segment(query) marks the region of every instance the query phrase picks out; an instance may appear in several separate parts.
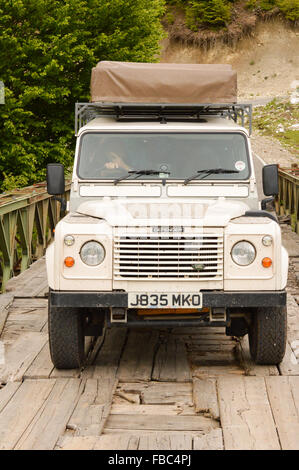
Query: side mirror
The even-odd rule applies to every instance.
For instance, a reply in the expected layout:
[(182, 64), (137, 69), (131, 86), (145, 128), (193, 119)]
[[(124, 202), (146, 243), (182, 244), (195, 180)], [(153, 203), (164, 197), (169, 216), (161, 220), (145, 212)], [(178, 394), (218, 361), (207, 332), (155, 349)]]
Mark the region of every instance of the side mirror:
[(278, 166), (275, 164), (271, 164), (269, 165), (265, 165), (262, 170), (263, 191), (266, 196), (274, 196), (278, 195), (279, 190), (278, 179)]
[(64, 193), (65, 191), (65, 184), (64, 167), (62, 164), (58, 163), (54, 163), (52, 164), (48, 164), (47, 167), (47, 173), (46, 177), (47, 185), (47, 192), (51, 195), (60, 195)]

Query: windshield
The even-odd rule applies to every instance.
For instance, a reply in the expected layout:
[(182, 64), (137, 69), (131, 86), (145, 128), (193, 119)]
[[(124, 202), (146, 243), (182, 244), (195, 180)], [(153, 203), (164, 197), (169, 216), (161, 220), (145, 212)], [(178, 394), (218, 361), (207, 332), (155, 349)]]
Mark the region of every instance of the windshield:
[(249, 178), (249, 161), (245, 135), (238, 133), (141, 133), (136, 134), (130, 133), (93, 133), (85, 133), (81, 139), (78, 167), (78, 176), (83, 179), (95, 179), (114, 180), (127, 175), (129, 171), (133, 175), (125, 180), (135, 179), (132, 170), (151, 170), (151, 174), (143, 174), (137, 178), (143, 180), (166, 179), (185, 179), (202, 169), (221, 168), (238, 171), (229, 173), (210, 173), (205, 176), (205, 180), (244, 180)]

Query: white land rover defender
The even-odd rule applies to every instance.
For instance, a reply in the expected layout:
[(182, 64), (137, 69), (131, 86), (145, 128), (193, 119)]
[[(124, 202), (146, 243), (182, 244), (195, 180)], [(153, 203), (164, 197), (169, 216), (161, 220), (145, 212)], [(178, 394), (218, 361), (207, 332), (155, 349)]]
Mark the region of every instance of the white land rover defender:
[[(101, 334), (103, 327), (124, 327), (224, 326), (230, 336), (243, 336), (248, 333), (252, 358), (257, 364), (278, 364), (284, 356), (286, 339), (286, 287), (288, 268), (288, 255), (281, 243), (281, 232), (275, 216), (265, 210), (267, 199), (261, 200), (258, 190), (248, 131), (244, 127), (245, 117), (251, 118), (251, 106), (234, 103), (208, 103), (200, 95), (201, 101), (172, 103), (163, 91), (164, 102), (141, 103), (136, 97), (129, 102), (103, 99), (92, 103), (76, 104), (77, 141), (68, 213), (56, 226), (54, 243), (47, 250), (47, 269), (49, 285), (49, 332), (51, 356), (56, 368), (77, 368), (84, 364), (84, 336)], [(64, 170), (61, 164), (49, 164), (47, 170), (48, 193), (56, 196), (64, 193)], [(275, 196), (278, 192), (277, 165), (263, 166), (262, 178), (264, 196)], [(243, 125), (237, 123), (239, 117)]]

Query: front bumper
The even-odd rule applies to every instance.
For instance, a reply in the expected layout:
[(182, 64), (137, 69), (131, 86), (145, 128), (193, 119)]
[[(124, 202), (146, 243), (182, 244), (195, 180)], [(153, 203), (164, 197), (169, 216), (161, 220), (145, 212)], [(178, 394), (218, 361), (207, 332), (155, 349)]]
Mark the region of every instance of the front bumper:
[[(203, 307), (248, 308), (286, 306), (286, 290), (281, 291), (260, 291), (240, 292), (230, 291), (202, 291), (203, 299)], [(77, 308), (104, 308), (111, 307), (128, 308), (128, 294), (125, 292), (114, 291), (110, 292), (98, 292), (92, 291), (88, 292), (72, 291), (58, 291), (50, 290), (49, 296), (52, 307)]]

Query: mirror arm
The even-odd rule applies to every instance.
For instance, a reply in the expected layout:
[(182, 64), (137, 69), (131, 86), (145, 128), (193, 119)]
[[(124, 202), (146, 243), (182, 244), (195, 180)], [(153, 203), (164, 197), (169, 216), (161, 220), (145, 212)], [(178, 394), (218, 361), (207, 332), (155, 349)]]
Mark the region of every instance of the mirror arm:
[(61, 205), (60, 210), (61, 213), (66, 211), (67, 207), (67, 203), (65, 199), (61, 197), (55, 196), (53, 196), (53, 199), (59, 202), (60, 202)]
[(275, 197), (273, 195), (272, 197), (266, 198), (261, 201), (261, 208), (262, 210), (266, 210), (266, 207), (268, 203), (275, 201)]

